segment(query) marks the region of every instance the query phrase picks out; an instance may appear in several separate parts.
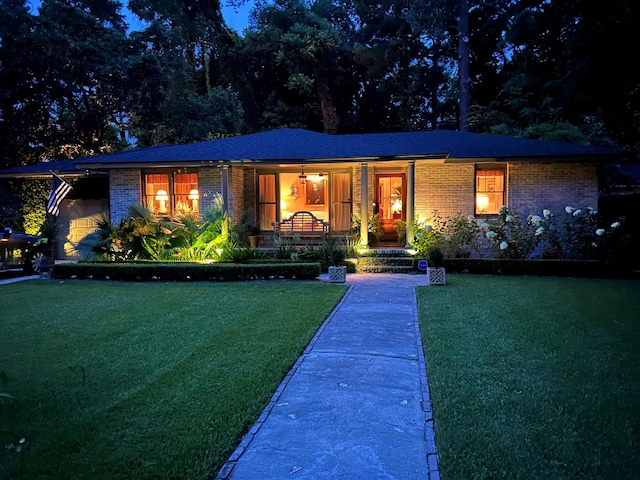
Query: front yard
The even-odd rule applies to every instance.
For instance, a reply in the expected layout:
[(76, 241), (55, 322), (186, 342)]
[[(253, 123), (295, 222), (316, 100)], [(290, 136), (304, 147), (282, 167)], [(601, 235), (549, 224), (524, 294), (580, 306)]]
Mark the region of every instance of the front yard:
[(493, 479), (497, 478), (554, 479), (637, 479), (640, 471), (640, 281), (531, 277), (512, 277), (451, 275), (445, 288), (419, 288), (420, 320), (434, 411), (442, 479)]
[(0, 398), (0, 478), (175, 478), (204, 479), (215, 474), (263, 409), (278, 385), (343, 294), (345, 287), (314, 282), (287, 282), (136, 284), (112, 282), (32, 281), (0, 286), (3, 306), (0, 321), (0, 393), (10, 394), (14, 399)]
[[(0, 322), (0, 392), (15, 398), (0, 397), (0, 478), (172, 478), (205, 479), (215, 474), (265, 406), (276, 387), (346, 290), (344, 286), (314, 282), (180, 283), (133, 283), (74, 281), (31, 281), (1, 286), (3, 306)], [(446, 480), (485, 478), (637, 478), (640, 465), (640, 281), (621, 280), (450, 275), (446, 287), (420, 287), (418, 293), (421, 326), (434, 411), (442, 477)]]

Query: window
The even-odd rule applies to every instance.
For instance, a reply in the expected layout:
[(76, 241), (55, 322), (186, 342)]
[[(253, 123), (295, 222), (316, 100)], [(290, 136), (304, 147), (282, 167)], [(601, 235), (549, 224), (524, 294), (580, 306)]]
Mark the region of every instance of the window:
[(197, 173), (150, 173), (144, 175), (144, 196), (145, 204), (154, 215), (168, 215), (194, 212), (199, 214), (199, 204), (198, 177)]
[(505, 199), (505, 176), (506, 169), (503, 167), (494, 167), (490, 168), (478, 168), (476, 172), (475, 214), (498, 214), (500, 207), (506, 204)]
[(276, 174), (264, 174), (258, 176), (259, 189), (258, 192), (258, 216), (261, 230), (270, 230), (272, 227), (271, 223), (276, 221)]

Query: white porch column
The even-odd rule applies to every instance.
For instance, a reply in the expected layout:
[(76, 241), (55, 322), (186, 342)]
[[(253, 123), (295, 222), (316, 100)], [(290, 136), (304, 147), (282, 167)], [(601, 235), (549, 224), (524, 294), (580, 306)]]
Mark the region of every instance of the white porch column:
[(222, 229), (223, 233), (229, 233), (229, 215), (228, 180), (228, 165), (223, 165), (221, 175), (221, 187), (222, 203), (223, 225)]
[(414, 240), (413, 221), (414, 221), (415, 213), (415, 161), (408, 161), (407, 184), (406, 227), (406, 243), (405, 248), (411, 248), (411, 245)]
[(228, 214), (229, 212), (228, 186), (228, 166), (223, 164), (221, 175), (221, 193), (223, 202), (222, 211), (223, 214)]
[(369, 242), (368, 235), (368, 219), (369, 213), (368, 205), (369, 207), (368, 194), (368, 163), (362, 163), (361, 166), (361, 222), (360, 232), (361, 244), (364, 246), (368, 246)]

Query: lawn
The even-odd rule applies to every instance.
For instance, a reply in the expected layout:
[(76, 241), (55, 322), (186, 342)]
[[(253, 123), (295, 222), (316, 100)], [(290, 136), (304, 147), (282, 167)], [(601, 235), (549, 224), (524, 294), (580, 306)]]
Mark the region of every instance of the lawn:
[(496, 478), (543, 479), (638, 479), (640, 475), (640, 281), (528, 277), (462, 276), (451, 275), (447, 287), (419, 287), (420, 321), (433, 404), (442, 478), (446, 480)]
[[(0, 398), (0, 478), (164, 478), (203, 479), (214, 475), (264, 408), (277, 386), (345, 292), (345, 287), (314, 282), (281, 282), (146, 284), (38, 280), (0, 286), (2, 309), (0, 320), (0, 393), (10, 394), (14, 399)], [(20, 452), (4, 446), (13, 444), (22, 447)]]

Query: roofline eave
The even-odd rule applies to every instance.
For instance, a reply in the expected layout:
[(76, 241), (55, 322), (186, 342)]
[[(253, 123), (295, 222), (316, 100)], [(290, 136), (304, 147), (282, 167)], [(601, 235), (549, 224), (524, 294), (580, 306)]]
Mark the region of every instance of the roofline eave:
[(442, 161), (448, 158), (448, 154), (444, 153), (431, 154), (382, 156), (340, 157), (306, 158), (281, 159), (277, 158), (259, 159), (238, 159), (186, 161), (174, 160), (139, 162), (104, 162), (76, 161), (77, 167), (85, 169), (99, 169), (103, 170), (123, 168), (169, 168), (174, 167), (189, 168), (223, 166), (239, 166), (281, 164), (298, 165), (336, 163), (355, 163), (378, 162), (431, 160)]

